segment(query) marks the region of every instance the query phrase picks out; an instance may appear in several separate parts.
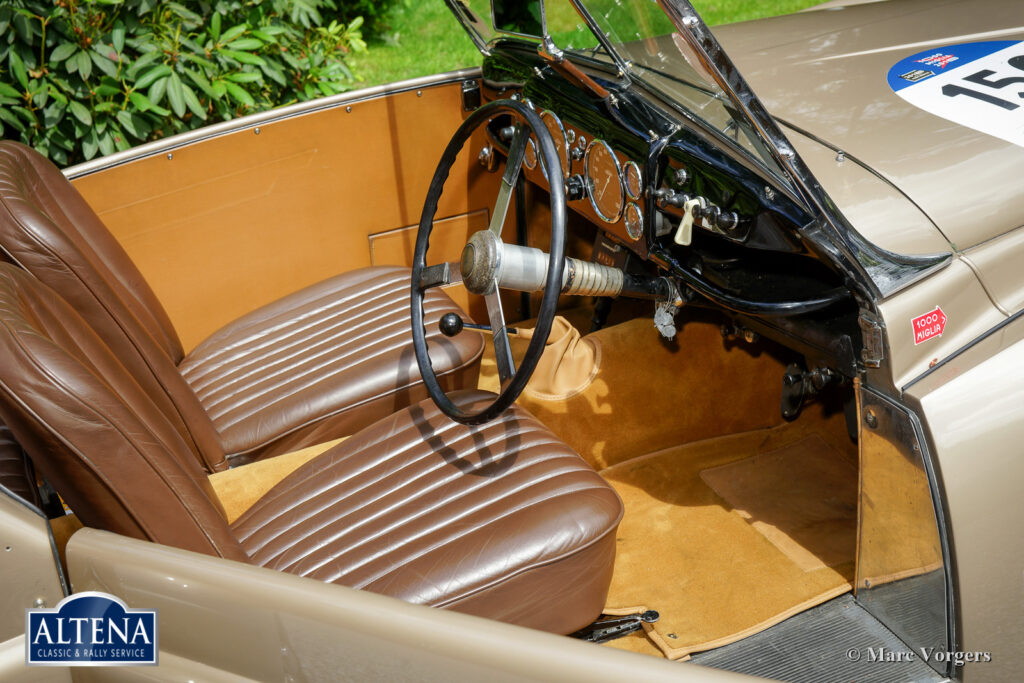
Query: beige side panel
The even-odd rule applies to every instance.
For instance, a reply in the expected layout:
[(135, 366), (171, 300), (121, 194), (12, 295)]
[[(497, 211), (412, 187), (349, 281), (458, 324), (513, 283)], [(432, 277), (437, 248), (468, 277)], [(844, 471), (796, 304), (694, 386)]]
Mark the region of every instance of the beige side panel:
[[(238, 130), (77, 178), (74, 183), (125, 247), (164, 304), (187, 349), (238, 316), (307, 285), (345, 271), (371, 265), (367, 236), (417, 223), (432, 174), (444, 148), (464, 116), (459, 82), (374, 98), (242, 127)], [(486, 208), (496, 194), (497, 175), (484, 172), (475, 159), (483, 143), (481, 137), (471, 142), (454, 167), (436, 216), (443, 218)]]
[[(25, 665), (25, 643), (23, 633), (18, 636), (4, 642), (0, 642), (0, 679), (6, 683), (68, 683), (72, 680), (69, 667), (29, 667)], [(24, 616), (21, 621), (24, 625)]]
[(159, 609), (160, 659), (167, 657), (168, 669), (124, 669), (119, 679), (170, 680), (186, 672), (195, 677), (214, 671), (213, 680), (223, 680), (230, 675), (266, 680), (325, 681), (345, 680), (498, 681), (538, 680), (553, 681), (744, 681), (752, 678), (615, 650), (443, 610), (411, 605), (386, 597), (87, 529), (77, 532), (69, 546), (69, 569), (74, 589), (114, 592), (132, 606)]
[(46, 607), (55, 607), (64, 597), (51, 543), (48, 524), (46, 518), (0, 489), (0, 642), (25, 633), (25, 609), (36, 606), (37, 599), (43, 601)]
[[(970, 267), (961, 260), (954, 260), (946, 267), (926, 280), (901, 292), (880, 305), (880, 310), (885, 321), (894, 386), (901, 387), (927, 370), (931, 364), (937, 363), (1007, 318), (995, 307)], [(933, 311), (938, 305), (947, 318), (943, 334), (916, 344), (912, 324), (913, 319)]]
[(992, 662), (967, 665), (965, 681), (1018, 681), (1024, 660), (1020, 644), (1024, 638), (1024, 579), (1024, 543), (1021, 539), (1020, 522), (1024, 517), (1024, 496), (1021, 492), (1024, 479), (1024, 319), (1019, 318), (910, 388), (907, 396), (919, 400), (941, 469), (955, 553), (962, 625), (960, 651), (986, 651), (992, 653)]
[(47, 607), (55, 607), (64, 596), (55, 561), (54, 553), (46, 518), (0, 489), (0, 680), (15, 682), (70, 681), (67, 668), (58, 667), (25, 667), (25, 610), (37, 606), (37, 600)]
[(1011, 315), (1024, 308), (1024, 281), (1021, 266), (1024, 261), (1024, 226), (965, 252), (965, 256), (974, 264), (982, 281), (996, 300)]

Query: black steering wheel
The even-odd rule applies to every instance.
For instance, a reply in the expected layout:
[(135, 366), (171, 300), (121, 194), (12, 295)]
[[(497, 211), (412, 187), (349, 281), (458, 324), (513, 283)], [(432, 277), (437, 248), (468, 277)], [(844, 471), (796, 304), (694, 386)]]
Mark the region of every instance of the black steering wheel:
[[(497, 100), (480, 107), (464, 120), (445, 149), (429, 187), (417, 233), (412, 270), (411, 304), (413, 343), (417, 362), (428, 393), (439, 409), (455, 421), (469, 425), (482, 424), (495, 418), (510, 406), (522, 392), (542, 355), (550, 331), (563, 281), (566, 209), (564, 178), (557, 146), (538, 114), (518, 100)], [(539, 153), (550, 187), (551, 238), (542, 298), (536, 327), (525, 356), (517, 369), (511, 354), (500, 295), (503, 244), (500, 237), (513, 191), (518, 181), (531, 132), (539, 145)], [(489, 404), (477, 412), (466, 412), (451, 401), (439, 384), (428, 353), (423, 308), (424, 293), (428, 288), (463, 281), (469, 291), (485, 297), (501, 387), (500, 394)], [(428, 267), (425, 262), (437, 207), (446, 180), (459, 152), (476, 129), (503, 113), (512, 113), (513, 127), (506, 166), (488, 229), (473, 235), (458, 262), (444, 263)]]

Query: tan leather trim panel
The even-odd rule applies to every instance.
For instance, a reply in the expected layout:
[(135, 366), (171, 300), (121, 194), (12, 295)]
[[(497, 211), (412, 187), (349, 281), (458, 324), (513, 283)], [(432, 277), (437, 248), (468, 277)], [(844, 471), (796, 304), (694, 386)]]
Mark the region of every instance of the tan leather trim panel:
[[(434, 221), (427, 261), (428, 265), (457, 259), (472, 233), (488, 228), (490, 213), (489, 209), (480, 209), (473, 212)], [(368, 236), (371, 264), (375, 266), (396, 265), (411, 267), (418, 228), (417, 224)], [(470, 295), (462, 284), (445, 287), (444, 292), (477, 321), (486, 323), (487, 315), (483, 297)]]
[(623, 652), (453, 612), (408, 604), (392, 598), (127, 538), (86, 528), (75, 535), (69, 545), (69, 569), (74, 589), (112, 591), (132, 606), (159, 609), (160, 658), (171, 666), (146, 669), (152, 680), (168, 680), (184, 671), (241, 676), (261, 680), (333, 680), (346, 675), (362, 680), (493, 681), (543, 680), (548, 681), (754, 681), (747, 676)]
[[(417, 224), (426, 190), (445, 145), (459, 125), (463, 114), (460, 84), (456, 82), (336, 106), (251, 126), (76, 178), (73, 182), (123, 245), (166, 308), (186, 350), (223, 325), (264, 304), (332, 275), (372, 264), (368, 236)], [(475, 159), (483, 144), (482, 132), (471, 142), (455, 164), (437, 214), (441, 218), (486, 210), (496, 195), (499, 175), (485, 172)]]

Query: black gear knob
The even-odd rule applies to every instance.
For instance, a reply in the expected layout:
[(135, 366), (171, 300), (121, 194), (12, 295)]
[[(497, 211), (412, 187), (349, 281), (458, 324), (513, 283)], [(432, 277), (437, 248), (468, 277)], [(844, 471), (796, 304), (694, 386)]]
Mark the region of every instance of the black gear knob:
[(458, 314), (449, 312), (442, 316), (439, 322), (439, 326), (441, 333), (450, 338), (455, 336), (461, 332), (464, 327), (464, 323), (462, 319)]

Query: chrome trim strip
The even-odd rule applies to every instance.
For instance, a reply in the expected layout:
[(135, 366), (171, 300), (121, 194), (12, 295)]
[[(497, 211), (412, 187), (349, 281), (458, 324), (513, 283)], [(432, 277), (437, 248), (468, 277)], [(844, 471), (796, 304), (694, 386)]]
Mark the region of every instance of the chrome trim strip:
[(481, 67), (473, 67), (348, 92), (248, 115), (240, 118), (214, 124), (137, 146), (125, 151), (98, 158), (64, 169), (63, 173), (70, 181), (78, 178), (143, 158), (170, 152), (181, 147), (249, 128), (315, 112), (418, 89), (440, 86), (481, 77)]

